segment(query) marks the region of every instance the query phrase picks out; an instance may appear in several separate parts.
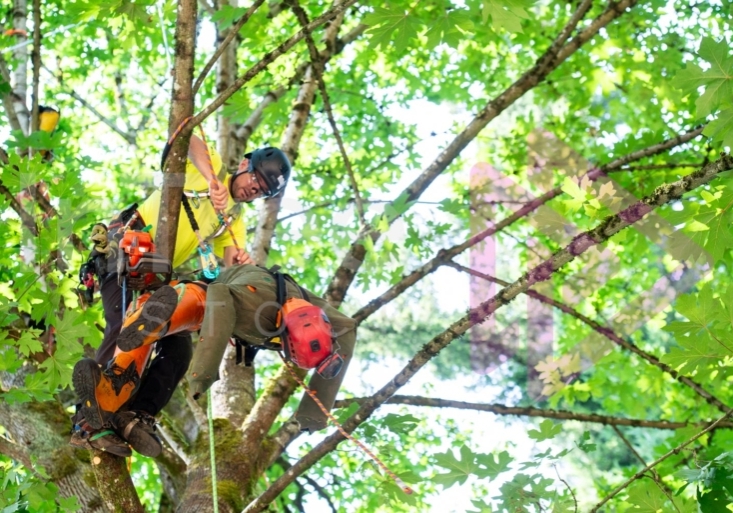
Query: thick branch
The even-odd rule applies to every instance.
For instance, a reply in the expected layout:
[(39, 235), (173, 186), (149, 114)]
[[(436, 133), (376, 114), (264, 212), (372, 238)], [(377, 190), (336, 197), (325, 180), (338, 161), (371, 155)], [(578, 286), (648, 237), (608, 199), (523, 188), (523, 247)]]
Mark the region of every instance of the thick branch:
[[(21, 130), (21, 125), (15, 109), (14, 98), (12, 93), (7, 93), (2, 95), (3, 106), (7, 115), (9, 124), (12, 130)], [(11, 80), (10, 78), (10, 74), (7, 63), (1, 53), (0, 55), (0, 76), (2, 77), (3, 81), (9, 84)]]
[[(488, 412), (498, 415), (508, 415), (547, 418), (562, 420), (573, 420), (583, 422), (594, 423), (611, 426), (624, 426), (671, 430), (682, 429), (694, 425), (687, 422), (677, 422), (661, 420), (630, 419), (596, 414), (580, 413), (563, 410), (544, 409), (532, 407), (515, 407), (498, 404), (475, 403), (444, 399), (413, 396), (395, 395), (384, 402), (388, 404), (397, 404), (443, 408), (450, 408)], [(361, 404), (365, 403), (370, 398), (354, 398), (339, 400), (335, 404), (335, 408), (344, 408), (354, 403)], [(733, 428), (733, 422), (727, 422), (718, 427)]]
[(219, 44), (215, 52), (202, 70), (193, 87), (193, 95), (195, 96), (206, 77), (214, 65), (230, 43), (237, 35), (240, 29), (244, 26), (254, 13), (262, 4), (265, 0), (255, 0), (255, 1), (234, 26), (230, 29), (228, 34), (224, 40)]
[[(276, 375), (272, 377), (265, 387), (266, 393), (261, 394), (241, 428), (243, 441), (242, 452), (246, 454), (254, 454), (261, 449), (260, 445), (262, 433), (266, 434), (298, 385), (283, 365)], [(305, 376), (306, 372), (301, 369), (296, 369), (301, 379)]]
[(92, 454), (92, 466), (97, 482), (97, 488), (109, 511), (122, 511), (126, 513), (145, 513), (138, 496), (126, 465), (126, 460), (105, 452), (94, 450)]
[[(613, 3), (585, 29), (569, 42), (565, 44), (573, 30), (591, 7), (593, 0), (584, 0), (555, 40), (532, 68), (526, 72), (513, 84), (497, 97), (489, 102), (467, 126), (420, 175), (417, 179), (397, 197), (400, 202), (410, 202), (416, 200), (478, 134), (498, 115), (538, 84), (600, 30), (635, 4), (638, 0), (622, 0), (617, 3)], [(362, 242), (368, 235), (374, 243), (382, 234), (375, 230), (368, 232), (362, 230), (355, 240), (327, 288), (326, 298), (335, 308), (340, 305), (364, 260), (366, 250)], [(390, 217), (389, 222), (393, 222), (402, 215), (396, 213)]]
[[(721, 159), (708, 165), (678, 181), (658, 187), (652, 194), (637, 202), (615, 215), (608, 217), (595, 228), (578, 235), (563, 249), (475, 308), (425, 345), (396, 376), (363, 404), (343, 425), (345, 431), (351, 433), (372, 415), (374, 411), (404, 385), (424, 366), (451, 342), (465, 333), (473, 326), (484, 321), (499, 309), (508, 304), (518, 295), (526, 291), (535, 284), (551, 279), (554, 273), (594, 246), (603, 243), (625, 228), (637, 222), (657, 207), (681, 198), (684, 194), (710, 182), (721, 172), (733, 169), (733, 158), (725, 154)], [(280, 478), (245, 509), (245, 513), (253, 513), (261, 511), (295, 479), (327, 454), (334, 450), (345, 437), (338, 431), (329, 436), (293, 465), (292, 469)]]
[[(563, 193), (561, 186), (556, 188), (527, 203), (512, 214), (481, 232), (471, 237), (463, 243), (448, 249), (442, 250), (431, 260), (405, 277), (395, 285), (360, 309), (352, 316), (359, 324), (380, 308), (394, 299), (420, 280), (451, 260), (460, 253), (508, 227), (517, 221), (527, 216), (541, 206)], [(700, 135), (705, 127), (698, 127), (690, 131), (646, 148), (630, 153), (588, 173), (589, 178), (594, 179), (606, 173), (621, 171), (623, 167), (629, 163), (664, 152), (689, 141)]]
[[(287, 52), (296, 44), (304, 38), (304, 31), (302, 30), (297, 33), (268, 53), (257, 63), (248, 70), (243, 76), (239, 78), (226, 90), (221, 93), (194, 118), (191, 123), (191, 127), (195, 127), (199, 124), (217, 109), (239, 89), (278, 58)], [(314, 19), (308, 26), (308, 30), (312, 31), (343, 12), (349, 7), (359, 0), (345, 0), (343, 3), (333, 7), (320, 16)]]
[(21, 463), (28, 469), (33, 469), (33, 464), (27, 450), (19, 444), (13, 442), (2, 436), (0, 436), (0, 454), (4, 454), (12, 459)]
[[(172, 135), (185, 119), (193, 115), (193, 103), (192, 86), (195, 51), (197, 4), (195, 0), (179, 0), (175, 36), (175, 45), (174, 78), (172, 90), (172, 102), (169, 123), (169, 135)], [(160, 253), (172, 261), (176, 242), (177, 230), (183, 187), (185, 180), (185, 169), (191, 132), (190, 122), (173, 143), (168, 158), (168, 164), (164, 177), (160, 202), (161, 210), (158, 222), (155, 242)]]
[(589, 513), (595, 513), (607, 502), (630, 485), (630, 484), (639, 479), (647, 472), (668, 458), (680, 452), (686, 447), (719, 425), (723, 421), (733, 413), (733, 409), (722, 417), (708, 426), (707, 428), (695, 435), (685, 442), (676, 447), (650, 464), (645, 467), (614, 490), (591, 509)]
[(24, 135), (28, 135), (30, 126), (29, 119), (29, 114), (27, 106), (27, 78), (28, 48), (26, 44), (19, 44), (27, 41), (27, 0), (14, 0), (13, 4), (13, 27), (17, 43), (13, 51), (13, 59), (15, 66), (14, 72), (15, 82), (13, 85), (13, 109), (19, 124), (19, 128)]

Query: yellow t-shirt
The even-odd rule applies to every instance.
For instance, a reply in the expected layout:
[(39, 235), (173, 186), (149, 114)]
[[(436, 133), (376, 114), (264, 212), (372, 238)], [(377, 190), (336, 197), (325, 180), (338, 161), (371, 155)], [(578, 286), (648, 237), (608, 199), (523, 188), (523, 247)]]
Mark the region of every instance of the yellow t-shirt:
[[(208, 196), (202, 196), (197, 208), (194, 198), (188, 198), (202, 237), (207, 238), (220, 232), (211, 242), (215, 255), (222, 258), (225, 247), (234, 245), (231, 235), (227, 229), (221, 225)], [(184, 263), (198, 247), (198, 241), (182, 205), (179, 217), (176, 245), (172, 264), (174, 269)], [(138, 210), (144, 222), (152, 227), (151, 233), (154, 238), (157, 228), (161, 195), (161, 191), (155, 191), (139, 206)], [(191, 161), (187, 160), (184, 191), (202, 194), (208, 194), (208, 182), (196, 168)], [(240, 247), (244, 247), (246, 231), (240, 208), (230, 196), (226, 214), (235, 216), (230, 225)], [(222, 161), (217, 151), (210, 149), (212, 164), (216, 174), (221, 169)], [(224, 187), (228, 188), (230, 176), (228, 174), (223, 183)]]

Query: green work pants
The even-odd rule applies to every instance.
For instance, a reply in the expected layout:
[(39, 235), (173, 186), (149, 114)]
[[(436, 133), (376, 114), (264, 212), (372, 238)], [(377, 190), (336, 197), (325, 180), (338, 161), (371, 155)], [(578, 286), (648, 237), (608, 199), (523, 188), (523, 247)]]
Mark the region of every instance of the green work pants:
[[(274, 277), (265, 269), (252, 265), (238, 265), (224, 270), (217, 280), (208, 286), (205, 316), (189, 373), (191, 392), (195, 395), (205, 392), (217, 378), (217, 371), (229, 339), (233, 335), (249, 343), (256, 345), (262, 344), (276, 333), (276, 320), (279, 307), (276, 300), (276, 283)], [(308, 301), (323, 309), (332, 324), (344, 363), (342, 370), (335, 378), (327, 380), (316, 374), (310, 379), (309, 386), (328, 410), (332, 408), (337, 394), (353, 355), (356, 338), (356, 322), (329, 305), (325, 300), (306, 290)], [(328, 419), (308, 395), (304, 394), (296, 414), (296, 419), (300, 424), (301, 430), (316, 431), (326, 427)], [(286, 299), (302, 297), (300, 288), (286, 279)]]

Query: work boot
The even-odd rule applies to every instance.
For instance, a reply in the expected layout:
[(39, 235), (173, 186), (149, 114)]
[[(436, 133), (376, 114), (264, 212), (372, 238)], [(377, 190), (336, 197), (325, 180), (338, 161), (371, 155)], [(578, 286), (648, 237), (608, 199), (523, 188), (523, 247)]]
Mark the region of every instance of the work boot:
[(111, 415), (127, 402), (138, 385), (140, 380), (136, 365), (133, 361), (124, 369), (114, 363), (118, 358), (114, 359), (111, 366), (103, 372), (95, 360), (88, 358), (84, 358), (75, 365), (72, 377), (72, 383), (81, 403), (79, 413), (94, 430), (101, 430), (109, 420)]
[(165, 285), (154, 292), (144, 304), (142, 308), (137, 310), (124, 320), (122, 328), (117, 340), (118, 347), (123, 351), (131, 351), (143, 345), (153, 344), (167, 333), (169, 323), (178, 304), (178, 295), (175, 289), (169, 285)]
[(89, 450), (95, 449), (106, 452), (121, 457), (127, 457), (131, 456), (132, 452), (128, 444), (111, 429), (87, 431), (81, 428), (75, 430), (71, 437), (69, 444), (72, 446)]
[(157, 457), (162, 451), (162, 445), (160, 440), (155, 433), (155, 418), (145, 412), (125, 411), (113, 415), (111, 418), (111, 423), (121, 437), (126, 440), (135, 451), (145, 456), (152, 457)]

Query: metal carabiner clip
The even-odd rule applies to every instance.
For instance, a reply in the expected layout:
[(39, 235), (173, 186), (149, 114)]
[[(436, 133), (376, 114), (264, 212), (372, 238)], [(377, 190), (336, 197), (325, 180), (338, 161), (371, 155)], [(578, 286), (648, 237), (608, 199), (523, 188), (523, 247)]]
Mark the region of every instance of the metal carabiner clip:
[(198, 251), (204, 277), (212, 280), (218, 277), (220, 273), (220, 268), (216, 259), (210, 246), (207, 242), (204, 250), (199, 246), (197, 250)]
[(193, 197), (192, 201), (194, 208), (198, 209), (200, 207), (201, 203), (200, 198), (197, 191), (194, 190), (193, 193)]

